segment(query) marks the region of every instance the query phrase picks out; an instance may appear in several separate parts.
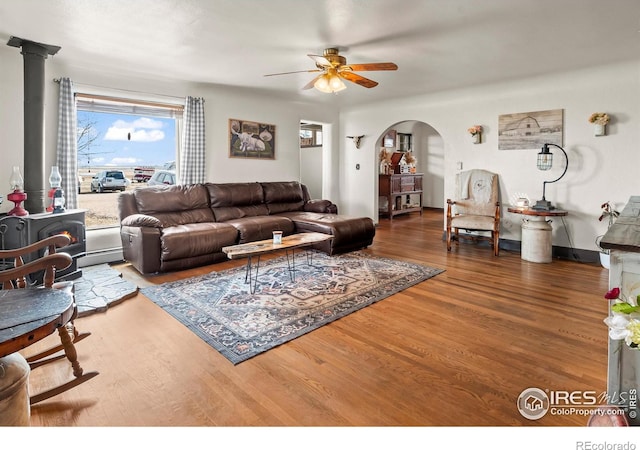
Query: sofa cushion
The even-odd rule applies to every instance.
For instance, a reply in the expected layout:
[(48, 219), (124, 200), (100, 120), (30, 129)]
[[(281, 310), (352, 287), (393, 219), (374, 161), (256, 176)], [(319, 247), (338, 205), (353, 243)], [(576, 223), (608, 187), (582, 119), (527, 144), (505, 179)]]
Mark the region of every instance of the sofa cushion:
[(208, 223), (197, 223), (178, 225), (163, 229), (160, 237), (161, 245), (161, 257), (163, 261), (167, 261), (213, 253), (221, 252), (222, 247), (235, 244), (238, 236), (238, 231), (232, 225), (223, 223), (210, 222)]
[(366, 217), (352, 217), (343, 215), (306, 212), (287, 212), (279, 215), (291, 219), (294, 223), (296, 229), (296, 233), (305, 232), (317, 232), (334, 235), (334, 239), (331, 243), (332, 248), (347, 247), (362, 242), (367, 242), (370, 244), (375, 234), (375, 226), (372, 220)]
[(153, 186), (134, 190), (136, 206), (139, 213), (155, 217), (161, 221), (163, 227), (168, 227), (185, 224), (194, 223), (211, 222), (215, 220), (212, 212), (209, 207), (208, 192), (202, 184), (189, 185)]
[(269, 214), (276, 214), (289, 211), (300, 211), (303, 209), (305, 202), (302, 186), (299, 182), (266, 182), (261, 183), (264, 193), (264, 200), (268, 208)]
[(280, 216), (270, 216), (266, 215), (264, 216), (246, 217), (230, 220), (224, 223), (232, 225), (238, 230), (239, 234), (238, 244), (246, 243), (259, 240), (271, 239), (273, 236), (273, 231), (277, 230), (282, 231), (284, 236), (293, 234), (295, 228), (293, 222), (288, 218)]
[(260, 184), (254, 182), (252, 183), (227, 183), (217, 184), (209, 183), (205, 184), (209, 194), (210, 205), (216, 221), (223, 222), (234, 219), (257, 216), (268, 215), (268, 211), (266, 205), (264, 205), (262, 188)]
[(134, 190), (134, 194), (138, 212), (142, 214), (154, 215), (155, 213), (166, 212), (174, 212), (187, 211), (195, 209), (205, 208), (209, 206), (209, 201), (205, 187), (199, 184), (187, 185), (152, 186)]

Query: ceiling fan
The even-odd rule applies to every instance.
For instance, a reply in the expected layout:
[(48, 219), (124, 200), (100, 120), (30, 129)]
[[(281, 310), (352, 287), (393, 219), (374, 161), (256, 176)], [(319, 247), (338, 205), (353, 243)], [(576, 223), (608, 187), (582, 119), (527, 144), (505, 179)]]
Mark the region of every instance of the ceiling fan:
[(334, 93), (342, 90), (346, 88), (345, 84), (341, 80), (344, 79), (357, 84), (366, 88), (373, 88), (379, 84), (375, 81), (364, 77), (354, 72), (368, 71), (397, 70), (397, 64), (389, 62), (381, 63), (348, 64), (345, 57), (340, 55), (338, 48), (328, 48), (323, 51), (323, 56), (317, 55), (307, 54), (315, 63), (316, 69), (270, 74), (264, 76), (271, 76), (306, 72), (307, 73), (322, 72), (301, 89), (306, 90), (314, 87), (322, 92), (329, 93)]

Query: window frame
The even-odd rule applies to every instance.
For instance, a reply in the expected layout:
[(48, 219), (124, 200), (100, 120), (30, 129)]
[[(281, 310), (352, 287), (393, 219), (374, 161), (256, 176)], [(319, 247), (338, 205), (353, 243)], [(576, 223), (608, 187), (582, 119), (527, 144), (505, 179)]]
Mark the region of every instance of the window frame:
[[(182, 103), (178, 103), (178, 97), (172, 98), (172, 101), (144, 99), (133, 96), (126, 96), (98, 93), (82, 90), (75, 91), (76, 119), (77, 121), (79, 112), (101, 113), (116, 114), (126, 116), (139, 116), (154, 117), (174, 120), (175, 132), (175, 152), (172, 158), (177, 162), (181, 161), (182, 143), (182, 124), (185, 106), (182, 98)], [(87, 229), (88, 231), (96, 229), (119, 228), (119, 224), (115, 223), (114, 225), (108, 225)], [(177, 180), (180, 168), (177, 163), (175, 169)], [(76, 153), (76, 160), (79, 154)], [(80, 209), (83, 206), (79, 204)]]

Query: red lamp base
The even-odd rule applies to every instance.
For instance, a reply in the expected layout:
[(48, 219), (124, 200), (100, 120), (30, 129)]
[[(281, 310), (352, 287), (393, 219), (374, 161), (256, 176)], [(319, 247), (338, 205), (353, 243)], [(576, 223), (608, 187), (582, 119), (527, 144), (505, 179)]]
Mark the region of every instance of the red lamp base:
[(24, 209), (21, 205), (27, 198), (27, 194), (21, 191), (15, 190), (6, 196), (8, 200), (14, 203), (14, 208), (8, 212), (8, 215), (15, 216), (26, 216), (30, 213)]

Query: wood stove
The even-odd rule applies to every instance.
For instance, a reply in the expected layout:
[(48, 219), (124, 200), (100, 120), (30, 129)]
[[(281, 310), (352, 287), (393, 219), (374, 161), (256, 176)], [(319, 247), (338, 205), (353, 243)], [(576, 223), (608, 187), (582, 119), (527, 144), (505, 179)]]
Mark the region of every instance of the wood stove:
[[(74, 209), (58, 213), (41, 213), (24, 216), (6, 216), (0, 217), (0, 244), (2, 249), (14, 249), (26, 246), (53, 235), (66, 234), (71, 240), (69, 245), (60, 250), (72, 256), (73, 262), (67, 269), (56, 272), (56, 281), (77, 279), (82, 275), (82, 271), (77, 267), (77, 259), (85, 255), (86, 251), (85, 210)], [(46, 249), (43, 249), (24, 258), (24, 262), (29, 262), (43, 256)]]

